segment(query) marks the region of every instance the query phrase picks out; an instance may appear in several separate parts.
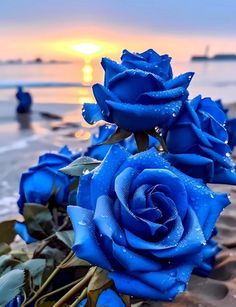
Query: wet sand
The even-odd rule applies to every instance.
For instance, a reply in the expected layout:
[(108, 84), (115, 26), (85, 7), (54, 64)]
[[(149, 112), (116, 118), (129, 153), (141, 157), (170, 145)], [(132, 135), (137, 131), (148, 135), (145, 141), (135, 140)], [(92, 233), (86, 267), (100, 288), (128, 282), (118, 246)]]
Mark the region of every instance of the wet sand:
[[(56, 151), (66, 143), (73, 150), (83, 150), (88, 146), (90, 134), (96, 129), (87, 125), (82, 121), (81, 112), (81, 106), (77, 105), (35, 104), (34, 109), (34, 113), (29, 117), (22, 117), (17, 121), (14, 114), (14, 108), (10, 107), (6, 103), (0, 116), (0, 164), (1, 168), (0, 177), (0, 221), (17, 215), (17, 210), (16, 201), (18, 197), (18, 189), (21, 173), (31, 166), (37, 163), (38, 156), (47, 151)], [(218, 234), (216, 238), (224, 249), (218, 254), (215, 267), (209, 278), (203, 278), (196, 276), (192, 277), (186, 293), (179, 295), (173, 303), (147, 301), (143, 303), (140, 303), (136, 306), (177, 307), (210, 307), (217, 306), (232, 307), (236, 306), (236, 187), (232, 187), (224, 185), (213, 185), (213, 189), (217, 191), (229, 192), (231, 195), (232, 205), (225, 209), (220, 218), (217, 224), (218, 230)], [(63, 121), (44, 119), (37, 113), (40, 111), (47, 111), (64, 117)], [(236, 116), (236, 104), (230, 106), (230, 116)], [(72, 127), (63, 124), (68, 123), (80, 124), (80, 128), (76, 127)], [(62, 125), (62, 129), (51, 129)], [(77, 137), (70, 137), (76, 132)]]
[[(49, 151), (56, 151), (67, 144), (72, 151), (84, 151), (89, 144), (90, 135), (95, 129), (82, 121), (81, 110), (81, 106), (77, 104), (71, 104), (67, 105), (59, 104), (35, 104), (33, 110), (32, 114), (16, 116), (13, 105), (1, 102), (0, 127), (0, 217), (0, 221), (17, 215), (18, 211), (16, 203), (18, 196), (19, 183), (22, 172), (26, 171), (30, 167), (37, 164), (39, 155)], [(39, 115), (39, 112), (46, 112), (44, 111), (64, 117), (63, 120), (55, 120), (47, 119)], [(76, 137), (73, 137), (75, 133)]]

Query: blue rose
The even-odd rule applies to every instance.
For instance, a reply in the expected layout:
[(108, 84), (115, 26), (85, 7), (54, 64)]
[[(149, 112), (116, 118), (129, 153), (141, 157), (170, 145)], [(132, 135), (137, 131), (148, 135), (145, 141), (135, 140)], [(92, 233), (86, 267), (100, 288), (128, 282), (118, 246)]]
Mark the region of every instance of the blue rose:
[(77, 201), (78, 206), (69, 206), (67, 209), (75, 231), (75, 240), (73, 249), (77, 256), (88, 261), (93, 264), (110, 271), (109, 276), (114, 282), (116, 287), (120, 293), (153, 299), (171, 300), (180, 292), (184, 291), (193, 269), (197, 265), (197, 260), (203, 248), (210, 238), (217, 219), (223, 208), (229, 204), (227, 194), (215, 193), (200, 181), (187, 176), (176, 169), (160, 156), (154, 148), (136, 155), (132, 155), (119, 145), (114, 145), (98, 168), (80, 178)]
[(152, 129), (157, 126), (161, 128), (170, 126), (174, 120), (176, 115), (180, 112), (183, 102), (188, 96), (187, 88), (192, 78), (193, 73), (186, 73), (168, 81), (163, 80), (160, 76), (154, 73), (137, 68), (133, 69), (127, 68), (125, 65), (119, 64), (106, 58), (102, 59), (102, 65), (105, 71), (105, 77), (104, 86), (96, 83), (93, 87), (93, 92), (98, 104), (84, 104), (83, 116), (86, 121), (91, 124), (100, 120), (104, 120), (110, 123), (114, 123), (118, 126), (128, 131), (134, 132), (145, 131)]
[(172, 58), (167, 55), (160, 55), (153, 50), (154, 49), (150, 49), (142, 53), (132, 53), (127, 50), (124, 50), (120, 60), (122, 60), (121, 64), (126, 67), (130, 69), (135, 69), (137, 68), (141, 70), (153, 73), (161, 77), (163, 80), (167, 80), (172, 79), (173, 75), (171, 65), (170, 66), (171, 59)]
[(69, 191), (69, 187), (73, 179), (61, 172), (59, 172), (59, 169), (64, 167), (71, 163), (72, 161), (80, 155), (80, 152), (74, 155), (66, 146), (60, 150), (59, 153), (47, 153), (39, 157), (38, 165), (30, 168), (27, 172), (23, 173), (21, 178), (20, 185), (18, 205), (20, 213), (23, 214), (24, 203), (36, 203), (46, 205), (49, 200), (53, 195), (55, 201), (59, 205), (63, 205), (67, 202), (68, 198)]
[(226, 117), (223, 111), (219, 108), (217, 103), (209, 98), (202, 99), (201, 96), (198, 96), (190, 102), (186, 102), (175, 122), (168, 131), (166, 137), (166, 142), (169, 153), (165, 156), (173, 165), (192, 177), (201, 178), (206, 182), (232, 184), (236, 184), (236, 174), (234, 170), (234, 164), (231, 158), (231, 150), (228, 144), (228, 135), (225, 127)]
[[(98, 134), (93, 134), (92, 137), (91, 141), (92, 145), (89, 147), (85, 153), (85, 155), (94, 158), (98, 160), (103, 160), (112, 145), (108, 144), (102, 145), (98, 145), (104, 142), (111, 137), (111, 135), (115, 133), (117, 127), (118, 126), (109, 124), (110, 125), (104, 125), (99, 127), (99, 131)], [(128, 150), (131, 154), (137, 153), (137, 147), (136, 142), (134, 136), (131, 136), (126, 139), (118, 143), (120, 144)], [(149, 136), (149, 148), (158, 145), (159, 142), (153, 137)]]
[[(75, 159), (80, 156), (80, 152), (73, 154), (66, 145), (57, 153), (47, 153), (39, 157), (38, 165), (30, 168), (27, 172), (22, 174), (20, 185), (20, 190), (19, 192), (20, 196), (17, 203), (19, 208), (19, 212), (23, 214), (25, 203), (35, 203), (43, 205), (47, 204), (49, 200), (53, 197), (53, 200), (57, 206), (63, 206), (67, 205), (69, 197), (69, 190), (70, 186), (75, 179), (59, 171), (59, 169), (64, 167), (71, 163)], [(16, 222), (15, 227), (16, 232), (27, 244), (32, 243), (37, 241), (37, 239), (31, 236), (28, 231), (27, 227), (24, 222)]]

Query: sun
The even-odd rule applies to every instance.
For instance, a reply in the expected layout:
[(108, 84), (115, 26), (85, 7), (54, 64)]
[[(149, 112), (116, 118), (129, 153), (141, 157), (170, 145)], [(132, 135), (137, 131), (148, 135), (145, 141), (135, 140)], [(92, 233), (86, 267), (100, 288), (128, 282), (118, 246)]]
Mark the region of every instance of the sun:
[(71, 45), (72, 50), (73, 50), (81, 54), (81, 55), (90, 56), (100, 53), (102, 49), (98, 44), (90, 42), (85, 42), (83, 43), (76, 44), (72, 46)]
[(94, 39), (87, 39), (79, 41), (75, 39), (70, 39), (72, 40), (68, 40), (54, 41), (49, 43), (50, 49), (54, 52), (60, 53), (60, 54), (69, 56), (71, 58), (82, 58), (85, 62), (89, 63), (91, 60), (99, 58), (103, 56), (110, 56), (117, 53), (121, 48), (116, 43), (112, 43), (107, 41), (101, 41)]

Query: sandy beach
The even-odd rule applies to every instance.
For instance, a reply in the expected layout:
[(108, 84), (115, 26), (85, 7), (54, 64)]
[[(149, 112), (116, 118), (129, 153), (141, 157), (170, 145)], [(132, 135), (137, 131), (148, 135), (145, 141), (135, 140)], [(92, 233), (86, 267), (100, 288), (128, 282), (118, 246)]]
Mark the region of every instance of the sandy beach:
[[(14, 104), (9, 102), (1, 102), (0, 129), (0, 159), (1, 163), (0, 186), (0, 220), (17, 215), (18, 211), (16, 203), (18, 196), (19, 183), (22, 172), (26, 171), (30, 167), (36, 164), (38, 159), (39, 155), (48, 151), (56, 151), (67, 144), (72, 151), (83, 151), (88, 146), (91, 133), (94, 129), (82, 121), (81, 112), (81, 105), (75, 104), (34, 104), (33, 111), (31, 115), (15, 115)], [(63, 117), (63, 120), (55, 120), (42, 117), (38, 112), (46, 112)]]

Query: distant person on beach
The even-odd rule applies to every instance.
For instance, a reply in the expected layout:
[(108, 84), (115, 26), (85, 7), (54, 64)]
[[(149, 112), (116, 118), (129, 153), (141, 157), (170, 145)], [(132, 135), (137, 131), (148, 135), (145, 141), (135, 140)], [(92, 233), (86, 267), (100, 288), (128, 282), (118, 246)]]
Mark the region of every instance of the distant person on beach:
[(16, 111), (18, 113), (30, 113), (31, 111), (32, 100), (32, 96), (28, 92), (24, 92), (21, 86), (19, 86), (16, 93), (16, 97), (18, 101), (18, 103)]

